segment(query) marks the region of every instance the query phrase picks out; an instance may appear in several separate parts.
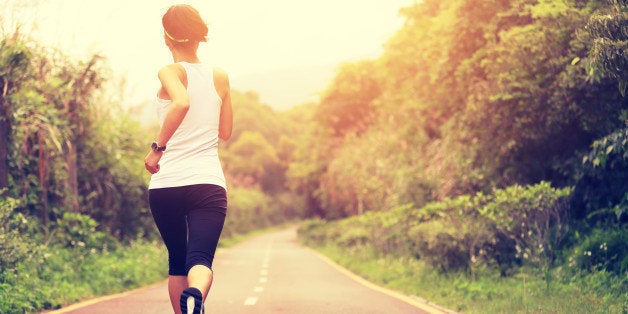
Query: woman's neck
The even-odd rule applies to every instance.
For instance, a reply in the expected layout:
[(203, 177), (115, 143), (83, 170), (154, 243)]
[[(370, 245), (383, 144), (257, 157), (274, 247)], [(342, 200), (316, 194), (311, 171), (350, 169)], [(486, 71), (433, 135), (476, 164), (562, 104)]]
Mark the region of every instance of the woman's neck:
[(200, 63), (200, 60), (197, 55), (195, 50), (193, 51), (186, 51), (178, 49), (173, 49), (171, 50), (174, 62), (176, 62)]

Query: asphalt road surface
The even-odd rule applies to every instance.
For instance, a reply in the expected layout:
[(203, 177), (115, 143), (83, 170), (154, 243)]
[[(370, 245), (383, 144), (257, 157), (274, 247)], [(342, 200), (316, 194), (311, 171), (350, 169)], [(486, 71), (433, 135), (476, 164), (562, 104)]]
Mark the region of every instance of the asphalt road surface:
[[(257, 236), (231, 248), (218, 250), (214, 264), (215, 277), (213, 285), (205, 303), (206, 313), (348, 313), (352, 314), (367, 313), (447, 313), (442, 309), (416, 298), (408, 297), (376, 286), (365, 281), (352, 274), (310, 249), (301, 246), (296, 239), (296, 227)], [(49, 313), (95, 314), (128, 313), (146, 313), (159, 314), (173, 313), (168, 298), (166, 281), (157, 284), (129, 292), (88, 301)]]

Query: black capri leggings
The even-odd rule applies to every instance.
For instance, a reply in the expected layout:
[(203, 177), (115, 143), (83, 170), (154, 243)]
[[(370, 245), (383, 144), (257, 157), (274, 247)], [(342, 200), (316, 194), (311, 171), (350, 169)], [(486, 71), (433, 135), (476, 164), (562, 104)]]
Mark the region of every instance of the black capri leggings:
[(168, 251), (169, 257), (169, 275), (176, 276), (185, 276), (194, 265), (204, 265), (211, 269), (218, 241), (225, 221), (227, 206), (226, 190), (220, 186), (209, 184), (199, 184), (186, 186), (155, 189), (149, 190), (149, 201), (152, 214), (155, 222)]

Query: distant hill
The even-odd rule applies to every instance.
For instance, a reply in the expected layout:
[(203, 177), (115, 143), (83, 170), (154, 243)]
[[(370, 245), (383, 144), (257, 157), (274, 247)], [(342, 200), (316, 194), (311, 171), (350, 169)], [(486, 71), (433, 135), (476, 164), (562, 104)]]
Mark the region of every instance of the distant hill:
[(242, 91), (254, 91), (258, 93), (262, 103), (267, 104), (275, 110), (284, 110), (305, 103), (318, 101), (320, 93), (324, 91), (328, 86), (333, 78), (336, 65), (303, 65), (289, 68), (273, 69), (253, 74), (231, 77), (231, 85), (232, 89)]

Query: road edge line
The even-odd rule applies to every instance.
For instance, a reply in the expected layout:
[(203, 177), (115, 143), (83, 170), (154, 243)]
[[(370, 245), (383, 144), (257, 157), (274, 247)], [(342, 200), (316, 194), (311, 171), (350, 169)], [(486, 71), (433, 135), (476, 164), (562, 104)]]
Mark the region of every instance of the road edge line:
[(353, 280), (369, 288), (385, 294), (405, 302), (422, 310), (426, 311), (431, 314), (441, 314), (445, 313), (450, 314), (455, 314), (456, 312), (445, 308), (421, 298), (416, 296), (410, 296), (391, 289), (385, 288), (375, 284), (352, 272), (321, 253), (307, 246), (302, 246), (316, 255), (328, 264)]
[(66, 307), (61, 308), (56, 310), (40, 312), (40, 314), (62, 314), (98, 303), (121, 297), (124, 297), (130, 294), (141, 291), (150, 289), (160, 285), (167, 284), (167, 279), (166, 281), (162, 281), (146, 286), (141, 287), (131, 290), (123, 292), (105, 296), (98, 297), (91, 299), (72, 304)]

